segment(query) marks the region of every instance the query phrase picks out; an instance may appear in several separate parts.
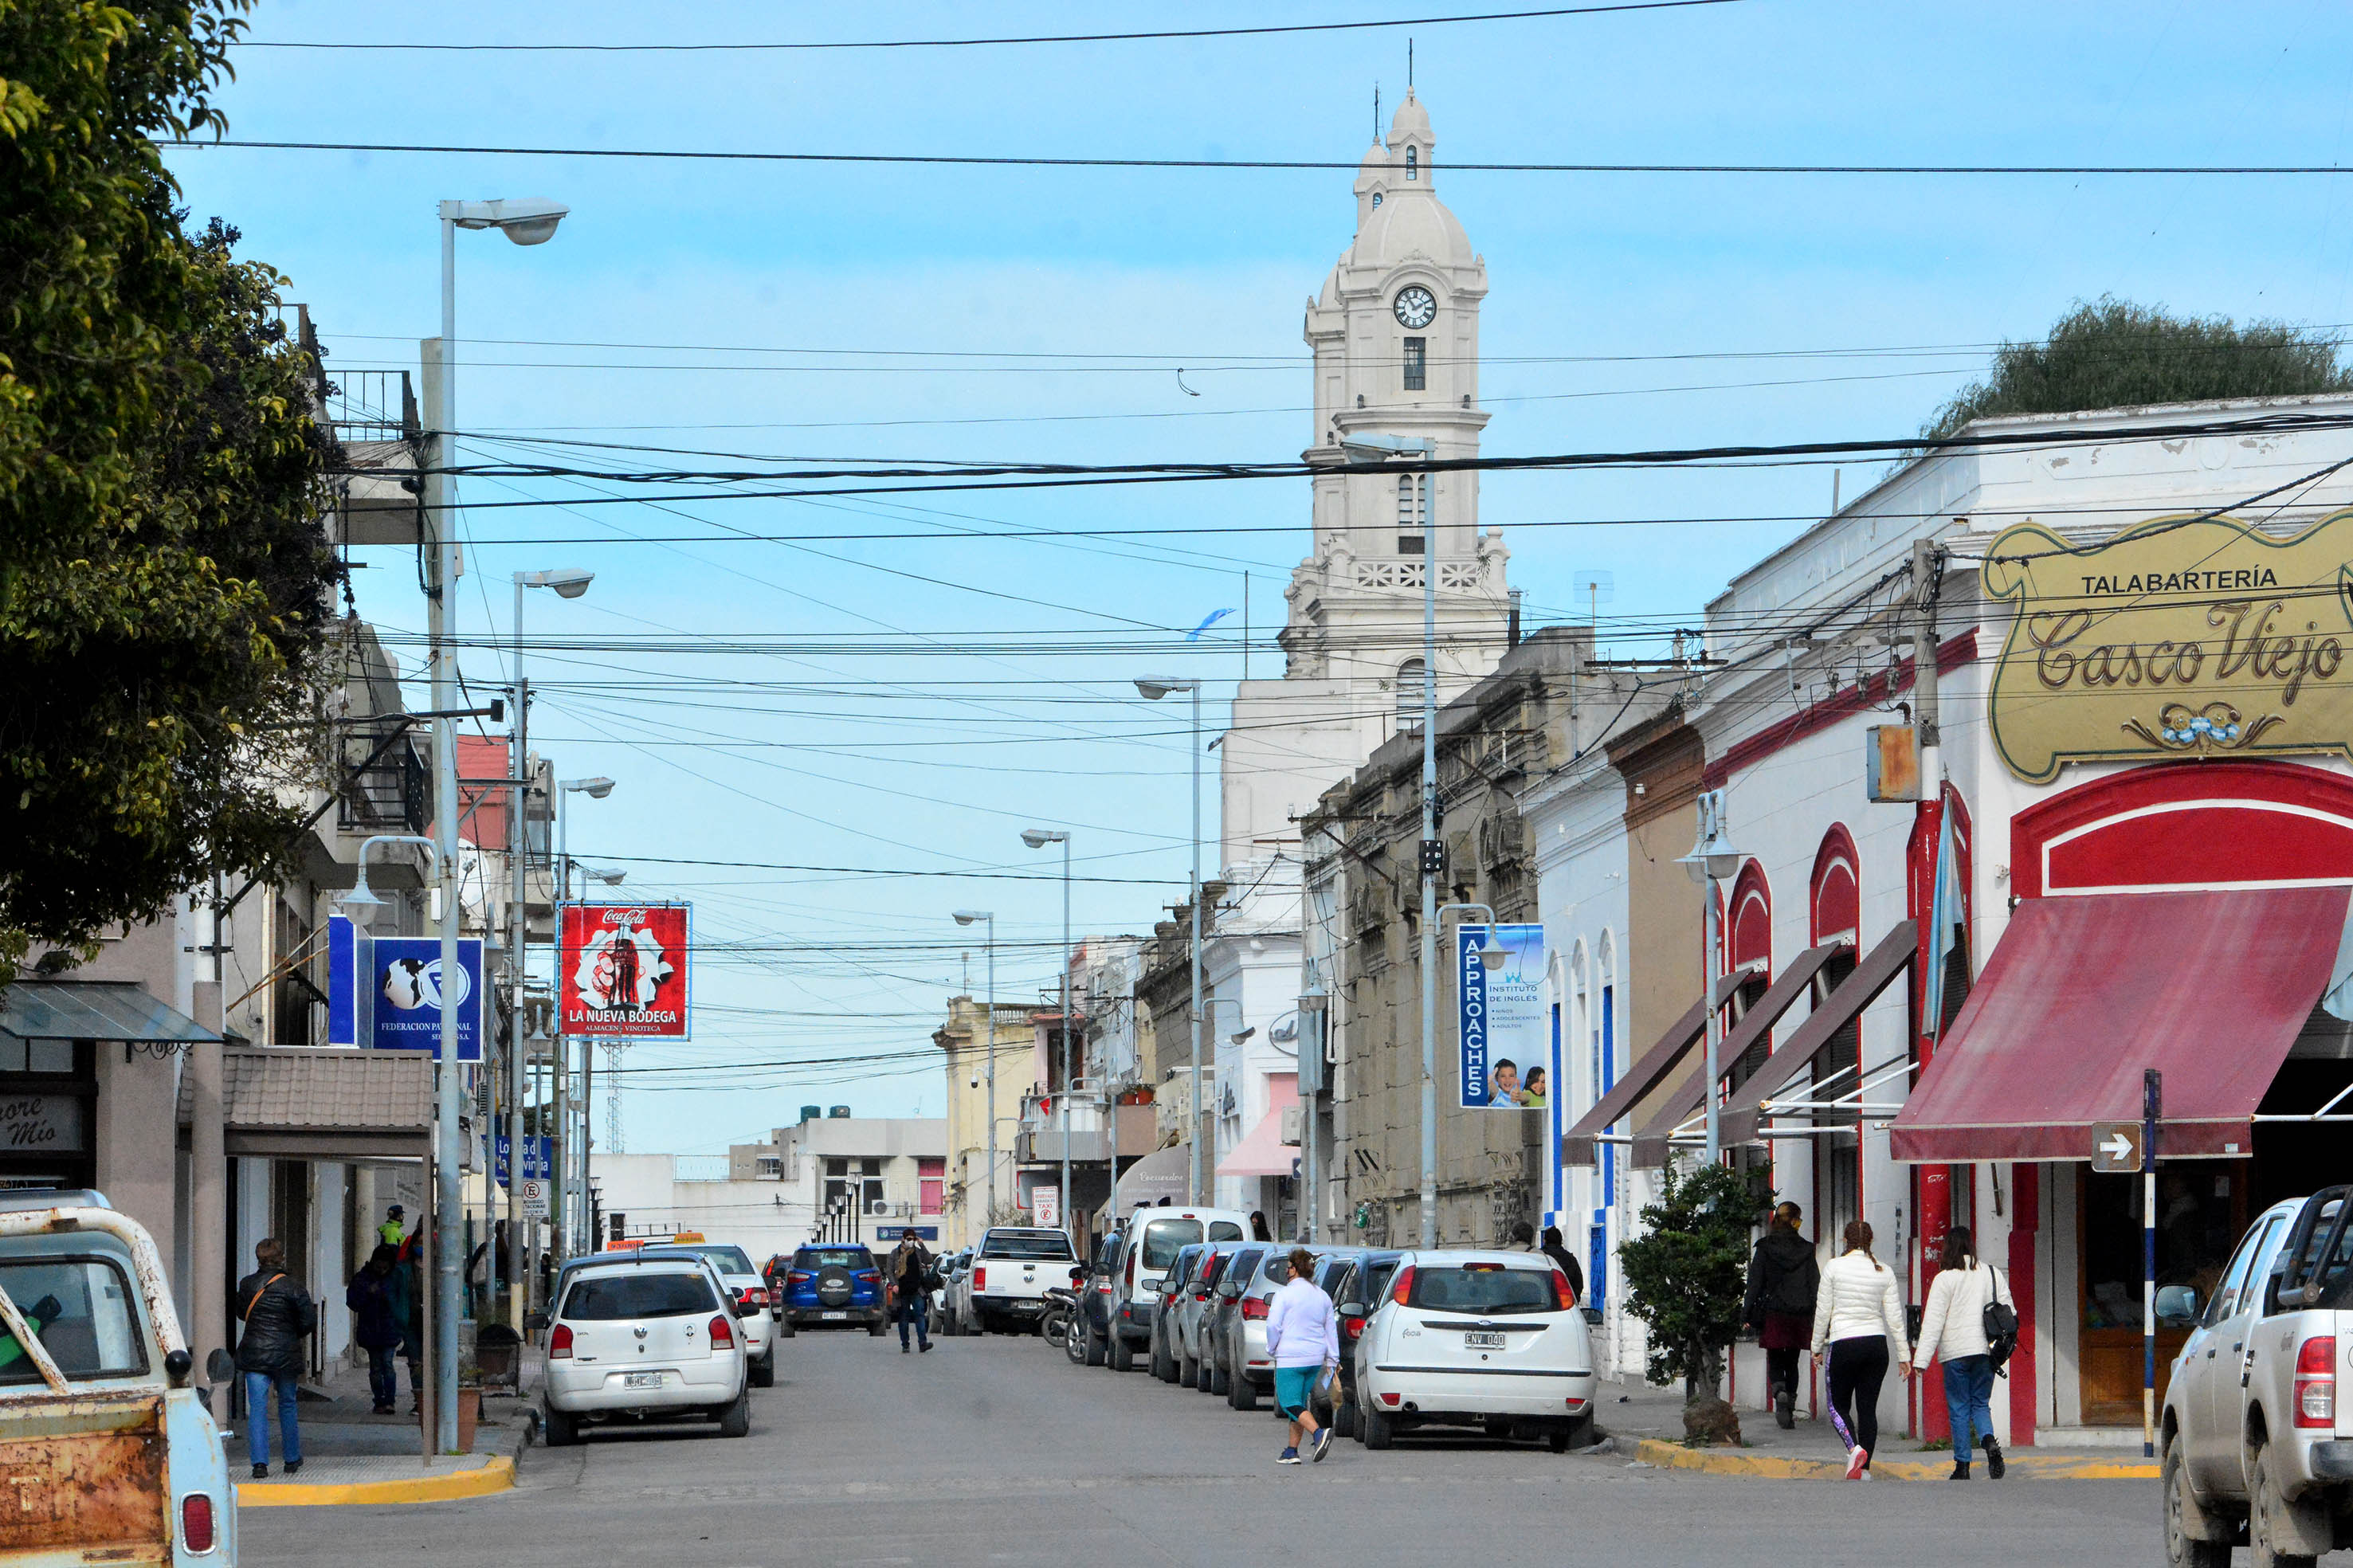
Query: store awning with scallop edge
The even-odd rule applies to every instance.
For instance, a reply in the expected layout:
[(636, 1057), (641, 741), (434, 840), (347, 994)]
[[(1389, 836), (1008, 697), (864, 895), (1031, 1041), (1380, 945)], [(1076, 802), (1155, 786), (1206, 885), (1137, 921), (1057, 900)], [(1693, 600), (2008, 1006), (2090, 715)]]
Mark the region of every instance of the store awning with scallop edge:
[(2242, 1157), (2253, 1153), (2253, 1117), (2330, 979), (2349, 893), (2344, 886), (2043, 897), (2022, 900), (1927, 1069), (1890, 1128), (1893, 1157), (1905, 1162), (2088, 1161), (2094, 1122), (2141, 1119), (2144, 1069), (2162, 1071), (2162, 1117), (2156, 1152), (2161, 1157)]

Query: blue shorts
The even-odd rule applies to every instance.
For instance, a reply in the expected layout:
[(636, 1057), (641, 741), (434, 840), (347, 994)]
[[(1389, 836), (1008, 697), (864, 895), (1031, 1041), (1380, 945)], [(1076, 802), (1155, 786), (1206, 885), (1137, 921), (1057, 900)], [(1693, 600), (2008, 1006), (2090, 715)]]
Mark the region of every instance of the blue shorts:
[(1303, 1366), (1277, 1366), (1274, 1374), (1274, 1398), (1280, 1414), (1294, 1417), (1311, 1407), (1314, 1386), (1320, 1379), (1323, 1369), (1320, 1365)]

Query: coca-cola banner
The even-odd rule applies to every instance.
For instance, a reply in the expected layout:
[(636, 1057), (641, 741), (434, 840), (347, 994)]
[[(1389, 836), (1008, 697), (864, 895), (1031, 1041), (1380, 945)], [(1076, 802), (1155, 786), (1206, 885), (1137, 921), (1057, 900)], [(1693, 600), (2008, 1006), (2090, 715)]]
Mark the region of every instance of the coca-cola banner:
[(689, 994), (691, 906), (683, 903), (593, 904), (571, 903), (560, 906), (560, 1029), (565, 1035), (679, 1039), (690, 1038)]

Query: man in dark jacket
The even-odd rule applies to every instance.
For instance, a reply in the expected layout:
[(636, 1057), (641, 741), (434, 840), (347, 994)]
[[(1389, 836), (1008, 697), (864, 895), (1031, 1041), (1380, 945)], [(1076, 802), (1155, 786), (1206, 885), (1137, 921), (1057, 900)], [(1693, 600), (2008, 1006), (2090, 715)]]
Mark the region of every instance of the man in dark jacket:
[(396, 1352), (403, 1340), (406, 1292), (396, 1268), (396, 1248), (380, 1244), (347, 1287), (346, 1303), (354, 1315), (353, 1341), (367, 1352), (374, 1415), (396, 1415), (397, 1380)]
[(316, 1330), (318, 1310), (306, 1290), (285, 1272), (283, 1247), (275, 1238), (266, 1238), (256, 1246), (257, 1269), (238, 1283), (233, 1302), (240, 1328), (235, 1362), (246, 1379), (248, 1448), (254, 1479), (265, 1479), (269, 1473), (269, 1410), (274, 1396), (279, 1415), (288, 1476), (299, 1474), (301, 1465), (297, 1409), (298, 1378), (305, 1363), (302, 1341)]
[(930, 1349), (928, 1335), (928, 1294), (934, 1268), (934, 1260), (911, 1226), (902, 1232), (899, 1247), (889, 1256), (888, 1276), (893, 1293), (892, 1315), (897, 1323), (903, 1354), (910, 1350), (910, 1324), (923, 1352)]
[(1585, 1283), (1582, 1267), (1576, 1256), (1565, 1247), (1562, 1232), (1556, 1226), (1546, 1226), (1542, 1234), (1542, 1252), (1553, 1260), (1567, 1278), (1573, 1296), (1581, 1302), (1584, 1299)]
[(1767, 1387), (1772, 1390), (1777, 1424), (1784, 1429), (1794, 1428), (1794, 1402), (1799, 1355), (1810, 1342), (1820, 1273), (1813, 1248), (1798, 1232), (1803, 1211), (1795, 1203), (1784, 1202), (1776, 1208), (1765, 1237), (1757, 1242), (1752, 1258), (1743, 1313), (1744, 1321), (1757, 1328), (1760, 1346), (1766, 1350)]

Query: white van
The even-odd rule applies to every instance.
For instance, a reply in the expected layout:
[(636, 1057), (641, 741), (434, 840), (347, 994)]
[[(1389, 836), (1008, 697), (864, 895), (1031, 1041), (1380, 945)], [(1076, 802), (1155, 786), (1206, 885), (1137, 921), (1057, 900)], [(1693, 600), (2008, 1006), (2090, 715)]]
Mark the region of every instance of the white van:
[(1132, 1370), (1139, 1349), (1148, 1349), (1160, 1286), (1181, 1247), (1196, 1242), (1235, 1242), (1250, 1237), (1250, 1215), (1247, 1211), (1172, 1205), (1138, 1206), (1128, 1220), (1113, 1269), (1109, 1362), (1116, 1372)]

